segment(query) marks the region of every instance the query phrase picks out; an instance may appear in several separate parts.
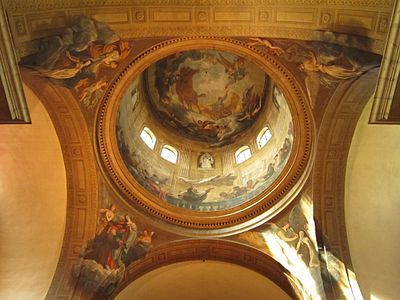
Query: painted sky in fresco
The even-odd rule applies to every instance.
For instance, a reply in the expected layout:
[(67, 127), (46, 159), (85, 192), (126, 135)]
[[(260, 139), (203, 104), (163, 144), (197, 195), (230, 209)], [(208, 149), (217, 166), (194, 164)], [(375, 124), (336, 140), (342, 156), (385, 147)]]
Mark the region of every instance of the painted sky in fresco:
[(145, 77), (147, 89), (150, 96), (150, 106), (157, 118), (161, 118), (168, 127), (187, 138), (210, 143), (215, 147), (230, 144), (241, 134), (252, 125), (262, 109), (264, 99), (266, 76), (264, 72), (250, 61), (230, 53), (214, 50), (192, 50), (178, 53), (161, 60), (149, 68)]

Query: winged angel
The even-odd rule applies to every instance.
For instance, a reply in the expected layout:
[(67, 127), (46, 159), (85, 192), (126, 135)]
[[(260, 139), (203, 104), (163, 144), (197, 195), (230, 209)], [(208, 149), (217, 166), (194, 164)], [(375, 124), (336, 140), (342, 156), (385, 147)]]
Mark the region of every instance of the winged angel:
[[(296, 43), (295, 43), (285, 50), (280, 47), (275, 45), (267, 39), (263, 38), (250, 38), (250, 42), (247, 43), (252, 46), (264, 46), (269, 53), (275, 56), (280, 56), (289, 61), (297, 63), (300, 70), (306, 73), (305, 83), (307, 91), (312, 107), (314, 107), (316, 103), (316, 97), (321, 86), (328, 86), (337, 81), (349, 79), (357, 77), (363, 74), (364, 72), (359, 64), (348, 56), (344, 55), (343, 51), (333, 54), (329, 52), (336, 52), (334, 51), (323, 51), (316, 53), (316, 52)], [(323, 49), (326, 50), (333, 50), (331, 49)]]

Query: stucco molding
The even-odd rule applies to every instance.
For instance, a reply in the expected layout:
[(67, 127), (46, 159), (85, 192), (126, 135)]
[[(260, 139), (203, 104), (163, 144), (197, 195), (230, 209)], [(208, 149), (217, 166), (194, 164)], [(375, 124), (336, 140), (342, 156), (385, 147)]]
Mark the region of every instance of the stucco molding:
[[(373, 8), (375, 7), (390, 8), (394, 1), (392, 0), (133, 0), (108, 0), (106, 5), (125, 6), (131, 4), (142, 6), (144, 5), (153, 6), (170, 6), (174, 5), (185, 6), (194, 6), (198, 5), (203, 6), (207, 6), (211, 5), (218, 6), (224, 6), (228, 5), (233, 6), (241, 6), (245, 5), (252, 6), (279, 5), (284, 5), (291, 6), (295, 5), (330, 6), (344, 6), (357, 8), (360, 7)], [(35, 0), (24, 1), (4, 0), (7, 7), (11, 10), (16, 11), (36, 9), (72, 8), (83, 7), (104, 6), (104, 0), (85, 0), (81, 1), (73, 0), (55, 0), (51, 1), (47, 0)]]
[(317, 151), (313, 173), (313, 201), (315, 217), (321, 225), (322, 231), (328, 238), (331, 249), (334, 254), (345, 263), (348, 268), (352, 266), (347, 237), (344, 198), (345, 178), (347, 159), (354, 131), (358, 120), (365, 105), (373, 94), (379, 68), (375, 68), (362, 76), (355, 80), (346, 81), (339, 86), (332, 97), (326, 110), (318, 134)]
[[(268, 0), (227, 0), (207, 1), (203, 0), (171, 1), (152, 0), (148, 1), (89, 1), (6, 1), (5, 5), (19, 57), (34, 53), (39, 45), (39, 39), (59, 33), (78, 16), (87, 16), (109, 24), (117, 34), (124, 38), (138, 38), (145, 37), (202, 35), (215, 36), (258, 36), (272, 38), (280, 38), (327, 41), (324, 32), (336, 32), (340, 37), (333, 40), (330, 33), (328, 42), (336, 43), (345, 40), (362, 40), (348, 46), (378, 53), (382, 53), (393, 1), (356, 0), (352, 1), (329, 0), (284, 0), (278, 1)], [(343, 37), (350, 34), (351, 38)]]

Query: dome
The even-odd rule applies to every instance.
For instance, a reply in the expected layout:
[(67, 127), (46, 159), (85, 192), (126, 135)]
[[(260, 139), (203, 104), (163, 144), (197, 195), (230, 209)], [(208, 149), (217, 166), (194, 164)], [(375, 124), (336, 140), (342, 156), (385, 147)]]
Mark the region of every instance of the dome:
[[(238, 216), (256, 209), (259, 215), (272, 214), (289, 203), (293, 190), (289, 190), (301, 178), (305, 169), (309, 151), (298, 148), (302, 142), (296, 134), (310, 130), (298, 121), (305, 115), (298, 107), (305, 104), (294, 87), (286, 88), (294, 84), (284, 72), (280, 78), (276, 73), (281, 71), (256, 52), (226, 41), (218, 41), (221, 45), (197, 40), (181, 47), (170, 45), (153, 48), (133, 61), (116, 81), (100, 113), (99, 145), (106, 148), (102, 155), (113, 180), (133, 204), (142, 206), (146, 211), (160, 216), (160, 210), (166, 214), (160, 217), (169, 222), (191, 227), (191, 221), (198, 219), (199, 223), (194, 226), (221, 226), (217, 223), (208, 221), (210, 217)], [(302, 163), (298, 172), (290, 166)], [(102, 121), (109, 118), (110, 124)], [(157, 53), (153, 59), (152, 50)], [(242, 218), (234, 222), (246, 221)], [(204, 221), (209, 225), (201, 225)]]
[(264, 71), (247, 59), (228, 52), (216, 50), (192, 50), (175, 53), (153, 64), (146, 70), (143, 76), (145, 84), (147, 98), (151, 110), (159, 120), (163, 120), (163, 125), (167, 126), (170, 131), (175, 130), (183, 136), (193, 140), (207, 142), (212, 147), (218, 147), (232, 143), (252, 125), (263, 107), (268, 79)]
[(182, 208), (201, 211), (214, 211), (230, 208), (242, 204), (258, 195), (268, 187), (280, 173), (289, 158), (293, 139), (292, 118), (284, 96), (265, 72), (247, 59), (224, 51), (203, 49), (179, 52), (154, 63), (134, 80), (122, 97), (118, 112), (117, 131), (119, 150), (128, 169), (141, 186), (161, 200)]

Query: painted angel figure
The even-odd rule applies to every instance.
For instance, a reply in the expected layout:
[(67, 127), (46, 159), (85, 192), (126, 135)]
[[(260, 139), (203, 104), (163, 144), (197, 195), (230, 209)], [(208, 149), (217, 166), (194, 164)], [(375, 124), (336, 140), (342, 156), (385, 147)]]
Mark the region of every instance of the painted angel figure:
[(282, 54), (286, 51), (281, 48), (277, 46), (272, 45), (272, 44), (268, 39), (262, 38), (256, 37), (258, 38), (248, 38), (253, 42), (248, 42), (248, 45), (253, 46), (264, 46), (270, 54), (278, 56), (282, 55)]
[(40, 75), (46, 77), (50, 78), (63, 80), (64, 79), (69, 79), (75, 77), (82, 69), (91, 65), (92, 61), (92, 60), (89, 59), (85, 60), (81, 60), (79, 57), (73, 56), (68, 52), (70, 51), (66, 51), (66, 56), (69, 60), (70, 63), (74, 65), (69, 68), (55, 69), (47, 69), (42, 67), (34, 66), (30, 66), (34, 69), (39, 72)]
[[(309, 50), (307, 53), (308, 58), (307, 58), (299, 65), (299, 69), (307, 74), (305, 81), (307, 91), (312, 107), (314, 107), (316, 103), (316, 98), (322, 82), (329, 83), (329, 79), (321, 77), (322, 72), (322, 76), (327, 75), (335, 80), (344, 80), (349, 79), (360, 76), (363, 72), (361, 71), (359, 66), (353, 61), (349, 59), (348, 60), (351, 66), (350, 68), (346, 68), (337, 64), (332, 63), (338, 58), (328, 58), (327, 62), (323, 63), (319, 62), (315, 53)], [(318, 58), (322, 59), (319, 55)]]
[(325, 64), (319, 63), (316, 56), (314, 52), (308, 51), (310, 58), (306, 60), (299, 66), (300, 70), (307, 72), (307, 71), (312, 72), (320, 72), (328, 75), (336, 79), (344, 80), (360, 76), (363, 72), (361, 71), (359, 66), (353, 61), (349, 59), (347, 60), (351, 63), (351, 68), (349, 69), (336, 64)]
[(230, 81), (226, 84), (225, 89), (226, 89), (232, 84), (242, 79), (246, 76), (247, 73), (245, 69), (245, 62), (244, 58), (240, 57), (236, 58), (232, 64), (230, 61), (220, 54), (219, 53), (219, 58), (217, 58), (217, 60), (220, 64), (224, 66), (225, 70), (225, 71), (228, 75)]

